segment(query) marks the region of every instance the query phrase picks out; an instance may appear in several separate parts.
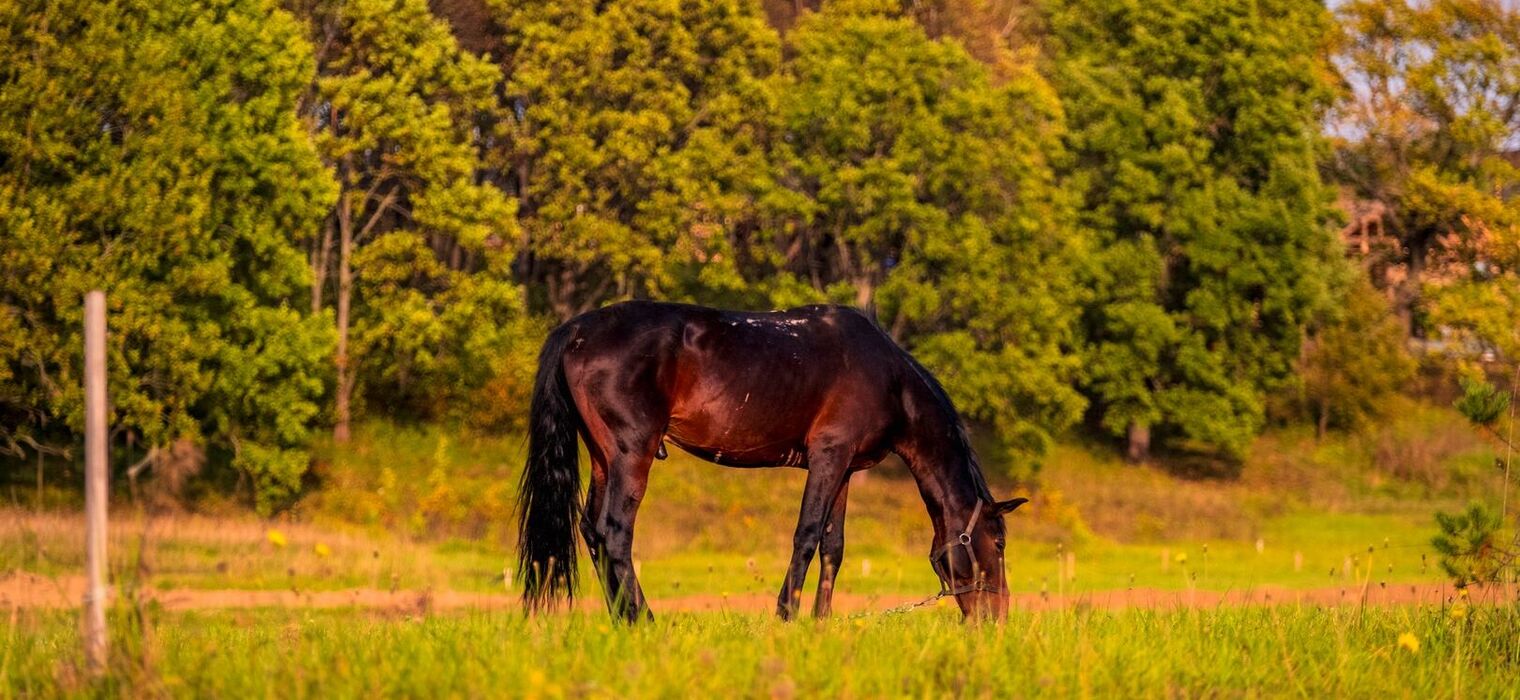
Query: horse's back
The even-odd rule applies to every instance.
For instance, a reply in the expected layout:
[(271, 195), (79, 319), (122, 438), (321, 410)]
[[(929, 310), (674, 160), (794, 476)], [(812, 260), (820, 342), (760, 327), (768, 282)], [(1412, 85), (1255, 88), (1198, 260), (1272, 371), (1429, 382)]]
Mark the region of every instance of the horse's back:
[(777, 464), (797, 461), (811, 437), (821, 429), (837, 432), (859, 432), (862, 441), (888, 429), (896, 418), (892, 392), (902, 361), (895, 344), (863, 314), (847, 307), (818, 305), (773, 312), (743, 312), (672, 303), (633, 301), (609, 306), (573, 320), (577, 327), (565, 360), (578, 401), (635, 406), (634, 414), (659, 414), (670, 437), (688, 450), (723, 464)]

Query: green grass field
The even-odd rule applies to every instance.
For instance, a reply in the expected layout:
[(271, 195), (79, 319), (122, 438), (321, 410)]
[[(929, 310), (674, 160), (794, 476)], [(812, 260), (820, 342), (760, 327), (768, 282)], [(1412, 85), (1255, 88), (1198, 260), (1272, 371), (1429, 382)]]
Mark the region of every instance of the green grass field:
[[(1486, 470), (1494, 454), (1449, 411), (1414, 405), (1382, 432), (1315, 442), (1310, 434), (1268, 434), (1251, 459), (1229, 478), (1182, 479), (1156, 467), (1134, 467), (1092, 450), (1063, 445), (1051, 456), (1032, 502), (1010, 518), (1009, 584), (1015, 591), (1097, 591), (1130, 588), (1236, 590), (1257, 586), (1328, 587), (1368, 581), (1392, 584), (1437, 581), (1440, 577), (1429, 542), (1435, 510), (1457, 510), (1471, 498), (1491, 498), (1499, 482)], [(197, 516), (119, 512), (112, 551), (116, 571), (145, 572), (160, 589), (332, 590), (357, 587), (503, 592), (512, 550), (513, 503), (522, 439), (370, 424), (348, 449), (323, 448), (318, 490), (283, 516), (267, 522), (236, 511)], [(776, 589), (787, 557), (804, 473), (793, 469), (741, 470), (718, 468), (673, 451), (670, 461), (657, 463), (637, 528), (635, 551), (646, 591), (656, 599), (689, 594), (770, 593)], [(889, 466), (853, 481), (840, 591), (867, 594), (928, 594), (938, 585), (926, 561), (932, 528), (910, 478)], [(45, 515), (0, 508), (0, 569), (66, 577), (82, 567), (82, 543), (68, 510)], [(994, 491), (1002, 497), (1023, 491), (990, 467)], [(276, 547), (267, 539), (270, 529), (282, 533), (288, 546)]]
[[(81, 673), (76, 613), (41, 606), (1, 608), (0, 696), (372, 697), (377, 695), (554, 697), (1069, 696), (1118, 697), (1516, 697), (1520, 687), (1520, 610), (1511, 587), (1457, 605), (1212, 607), (1106, 609), (1085, 594), (1141, 589), (1218, 592), (1263, 589), (1359, 589), (1443, 581), (1431, 547), (1434, 514), (1498, 492), (1492, 452), (1447, 410), (1414, 406), (1380, 430), (1318, 442), (1304, 433), (1269, 433), (1234, 474), (1201, 476), (1122, 464), (1109, 453), (1060, 445), (1033, 492), (992, 473), (997, 495), (1029, 492), (1034, 502), (1011, 518), (1008, 579), (1015, 593), (1045, 593), (1068, 604), (1047, 610), (1017, 609), (1004, 625), (966, 625), (947, 607), (782, 624), (752, 604), (774, 595), (785, 565), (803, 474), (796, 470), (728, 470), (678, 454), (656, 466), (637, 532), (634, 552), (657, 617), (653, 624), (627, 628), (585, 611), (525, 620), (516, 610), (407, 607), (185, 609), (124, 601), (115, 608), (113, 672), (100, 682)], [(113, 524), (111, 568), (117, 582), (164, 591), (386, 591), (510, 595), (511, 511), (522, 440), (371, 423), (350, 448), (321, 447), (317, 491), (272, 521), (211, 502), (194, 514), (118, 509)], [(938, 588), (926, 559), (931, 528), (910, 478), (891, 466), (852, 483), (846, 558), (837, 589), (879, 611), (873, 596), (924, 596)], [(83, 566), (77, 514), (67, 509), (38, 513), (14, 506), (0, 509), (0, 577), (24, 572), (62, 590)], [(674, 602), (688, 596), (749, 598), (751, 606), (706, 613), (676, 612)], [(600, 595), (587, 576), (585, 596)]]
[(633, 629), (611, 624), (600, 616), (563, 615), (531, 620), (509, 612), (393, 617), (350, 612), (281, 610), (154, 614), (147, 635), (119, 631), (112, 675), (98, 684), (86, 680), (77, 667), (77, 629), (73, 615), (28, 615), (11, 621), (0, 661), (0, 686), (19, 696), (90, 695), (316, 698), (377, 697), (938, 697), (1515, 697), (1520, 691), (1520, 614), (1515, 606), (1474, 606), (1461, 615), (1436, 607), (1379, 609), (1290, 607), (1118, 612), (1079, 610), (1016, 614), (1004, 625), (966, 625), (948, 610), (783, 625), (764, 616), (716, 613), (668, 616)]

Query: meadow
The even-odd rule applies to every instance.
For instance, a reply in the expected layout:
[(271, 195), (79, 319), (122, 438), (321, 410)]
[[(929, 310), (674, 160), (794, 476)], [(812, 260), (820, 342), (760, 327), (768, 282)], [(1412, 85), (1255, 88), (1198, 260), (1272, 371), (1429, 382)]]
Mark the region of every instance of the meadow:
[(1275, 606), (1271, 607), (1109, 611), (1084, 608), (1016, 613), (1003, 625), (967, 625), (948, 609), (782, 624), (760, 614), (721, 613), (673, 614), (633, 628), (611, 624), (601, 615), (572, 614), (533, 619), (501, 612), (394, 615), (285, 609), (149, 613), (151, 631), (119, 614), (112, 674), (98, 684), (85, 680), (72, 659), (79, 642), (73, 614), (12, 614), (0, 663), (0, 686), (19, 696), (370, 697), (847, 697), (1514, 697), (1520, 687), (1520, 611), (1512, 604), (1384, 608)]
[[(120, 500), (114, 515), (111, 571), (121, 596), (113, 610), (113, 673), (94, 682), (80, 668), (76, 601), (82, 551), (76, 515), (67, 508), (31, 510), (16, 493), (0, 518), (0, 611), (6, 615), (0, 683), (13, 696), (368, 697), (373, 695), (571, 697), (771, 696), (1293, 696), (1514, 697), (1520, 684), (1520, 612), (1513, 589), (1489, 588), (1467, 599), (1445, 585), (1429, 543), (1433, 512), (1494, 492), (1493, 453), (1447, 410), (1414, 404), (1381, 430), (1318, 441), (1305, 432), (1270, 432), (1234, 474), (1209, 475), (1127, 465), (1102, 452), (1065, 445), (1052, 456), (1029, 507), (1012, 518), (1009, 572), (1015, 609), (1004, 625), (966, 625), (943, 603), (896, 613), (888, 609), (933, 593), (937, 584), (927, 564), (929, 523), (908, 476), (892, 464), (854, 483), (836, 618), (782, 625), (768, 614), (789, 542), (801, 474), (795, 470), (723, 470), (677, 453), (657, 466), (639, 528), (635, 552), (657, 617), (654, 623), (630, 628), (606, 620), (590, 577), (579, 609), (532, 620), (517, 612), (510, 583), (510, 510), (521, 439), (376, 423), (365, 426), (352, 448), (323, 447), (314, 494), (271, 520), (204, 498), (193, 512)], [(1416, 604), (1382, 604), (1384, 596), (1418, 589)], [(1021, 489), (994, 472), (992, 488), (1002, 496)], [(1257, 595), (1257, 605), (1219, 602), (1236, 594)]]

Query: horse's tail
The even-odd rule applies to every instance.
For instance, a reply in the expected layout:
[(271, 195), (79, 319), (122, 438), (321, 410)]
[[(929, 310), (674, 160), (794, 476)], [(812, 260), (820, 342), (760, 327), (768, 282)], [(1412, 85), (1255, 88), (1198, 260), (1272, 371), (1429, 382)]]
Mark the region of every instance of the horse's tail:
[(531, 403), (528, 454), (518, 493), (518, 575), (524, 587), (523, 600), (526, 609), (535, 610), (564, 598), (573, 598), (576, 580), (576, 535), (580, 510), (580, 481), (577, 446), (577, 433), (580, 416), (570, 395), (562, 364), (563, 353), (574, 331), (573, 326), (565, 325), (551, 333), (541, 350)]

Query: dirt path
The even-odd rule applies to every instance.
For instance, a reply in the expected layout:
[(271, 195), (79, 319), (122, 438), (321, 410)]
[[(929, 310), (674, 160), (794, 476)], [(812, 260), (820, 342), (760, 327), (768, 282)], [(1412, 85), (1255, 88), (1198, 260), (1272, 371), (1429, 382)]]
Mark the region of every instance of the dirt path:
[[(1296, 590), (1266, 587), (1245, 591), (1167, 591), (1151, 589), (1095, 591), (1063, 595), (1015, 594), (1011, 605), (1020, 610), (1045, 610), (1079, 606), (1103, 609), (1138, 608), (1164, 609), (1283, 604), (1327, 606), (1367, 604), (1374, 605), (1435, 604), (1450, 601), (1456, 593), (1449, 584), (1400, 585)], [(354, 608), (403, 612), (457, 609), (504, 609), (517, 607), (516, 596), (506, 594), (362, 589), (329, 591), (255, 590), (149, 590), (143, 596), (169, 610), (265, 607)], [(80, 604), (84, 589), (83, 577), (51, 578), (23, 573), (0, 577), (0, 609), (66, 609)], [(710, 611), (767, 612), (775, 608), (774, 598), (760, 593), (730, 596), (696, 595), (654, 600), (651, 605), (655, 611)], [(841, 594), (835, 594), (835, 611), (843, 613), (882, 610), (923, 600), (922, 596)], [(1479, 598), (1514, 598), (1513, 594), (1490, 588), (1474, 594)], [(581, 599), (578, 606), (592, 611), (602, 606), (598, 599)]]

